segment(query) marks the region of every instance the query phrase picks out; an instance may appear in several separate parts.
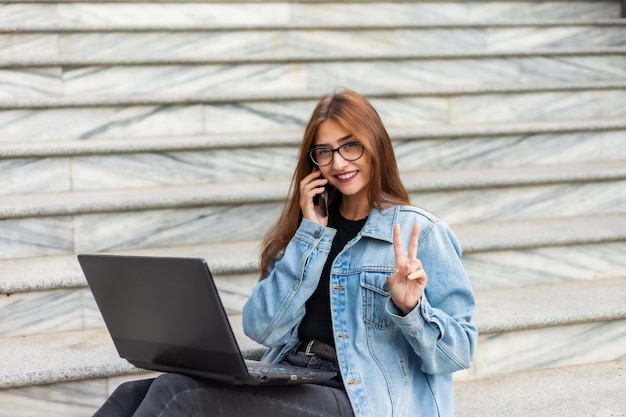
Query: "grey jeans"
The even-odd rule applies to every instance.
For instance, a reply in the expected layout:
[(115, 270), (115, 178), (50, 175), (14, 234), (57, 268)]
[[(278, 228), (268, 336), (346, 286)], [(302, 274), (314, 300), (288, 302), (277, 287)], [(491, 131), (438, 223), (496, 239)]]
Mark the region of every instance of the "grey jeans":
[[(189, 377), (177, 374), (164, 374), (155, 379), (129, 382), (119, 386), (96, 413), (94, 417), (236, 417), (263, 415), (291, 417), (352, 417), (353, 413), (346, 393), (337, 381), (324, 385), (309, 384), (282, 386), (237, 386)], [(318, 358), (305, 356), (303, 352), (294, 352), (288, 356), (290, 363), (304, 361), (306, 366), (327, 369), (331, 366), (336, 366)]]

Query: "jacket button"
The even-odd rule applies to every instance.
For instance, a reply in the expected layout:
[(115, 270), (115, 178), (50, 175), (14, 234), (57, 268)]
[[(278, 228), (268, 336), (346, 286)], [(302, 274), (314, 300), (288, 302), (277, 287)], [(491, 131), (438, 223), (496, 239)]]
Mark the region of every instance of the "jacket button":
[(315, 239), (317, 239), (321, 236), (321, 232), (319, 231), (315, 231), (310, 233)]

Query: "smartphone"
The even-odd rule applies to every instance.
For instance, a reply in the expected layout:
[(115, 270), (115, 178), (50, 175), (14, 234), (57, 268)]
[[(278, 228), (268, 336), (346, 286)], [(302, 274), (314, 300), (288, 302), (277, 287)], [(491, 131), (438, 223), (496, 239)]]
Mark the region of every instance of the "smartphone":
[[(314, 205), (318, 206), (318, 204), (321, 208), (323, 217), (327, 217), (328, 215), (328, 207), (326, 195), (326, 190), (320, 194), (318, 194), (313, 197), (313, 201)], [(324, 177), (320, 175), (320, 179)]]
[(327, 202), (326, 193), (325, 191), (323, 192), (317, 196), (318, 198), (318, 202), (321, 207), (323, 217), (327, 217), (328, 215), (328, 206)]

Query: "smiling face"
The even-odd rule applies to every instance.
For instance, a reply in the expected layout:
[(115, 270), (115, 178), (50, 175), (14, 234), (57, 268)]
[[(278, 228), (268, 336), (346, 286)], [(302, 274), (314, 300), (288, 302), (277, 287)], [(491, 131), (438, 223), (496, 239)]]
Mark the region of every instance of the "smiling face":
[[(359, 159), (352, 161), (345, 160), (338, 152), (334, 152), (332, 162), (327, 165), (318, 167), (321, 173), (343, 196), (341, 203), (342, 214), (349, 217), (360, 216), (355, 213), (369, 213), (370, 208), (368, 197), (369, 186), (371, 175), (371, 158), (366, 150)], [(312, 147), (326, 147), (334, 149), (351, 142), (358, 142), (357, 138), (353, 137), (345, 128), (333, 119), (328, 119), (319, 125)]]

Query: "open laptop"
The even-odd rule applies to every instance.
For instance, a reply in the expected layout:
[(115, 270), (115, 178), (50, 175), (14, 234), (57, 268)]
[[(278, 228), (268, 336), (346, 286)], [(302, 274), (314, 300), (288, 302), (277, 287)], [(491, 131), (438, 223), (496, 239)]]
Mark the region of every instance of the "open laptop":
[(336, 374), (332, 372), (247, 360), (243, 358), (207, 264), (203, 258), (183, 258), (82, 254), (77, 257), (110, 334), (120, 356), (139, 368), (164, 372), (173, 372), (235, 384), (291, 384), (316, 382), (333, 378)]

